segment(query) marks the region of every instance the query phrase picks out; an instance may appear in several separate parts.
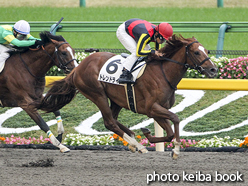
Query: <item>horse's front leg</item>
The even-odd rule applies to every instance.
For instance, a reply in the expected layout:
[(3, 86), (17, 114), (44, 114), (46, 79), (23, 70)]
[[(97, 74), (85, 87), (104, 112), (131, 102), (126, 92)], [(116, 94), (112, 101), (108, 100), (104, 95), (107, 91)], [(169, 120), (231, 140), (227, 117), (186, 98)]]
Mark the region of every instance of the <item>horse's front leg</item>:
[[(180, 145), (179, 126), (179, 119), (177, 115), (171, 112), (160, 105), (156, 103), (152, 106), (152, 107), (151, 111), (148, 114), (149, 117), (154, 118), (161, 127), (167, 132), (167, 136), (165, 137), (152, 137), (150, 134), (149, 130), (145, 129), (142, 129), (143, 132), (150, 142), (156, 143), (161, 142), (170, 142), (174, 137), (176, 138), (174, 142), (175, 146), (175, 147), (173, 150), (173, 158), (176, 160), (180, 152)], [(169, 120), (173, 122), (175, 131), (175, 133), (173, 133)]]
[(149, 141), (151, 143), (167, 142), (171, 142), (174, 137), (174, 133), (171, 127), (170, 121), (168, 119), (164, 119), (156, 118), (157, 119), (153, 119), (166, 131), (167, 135), (168, 136), (162, 137), (158, 137), (152, 136), (150, 130), (146, 128), (141, 128), (142, 131), (145, 136)]
[(62, 121), (63, 121), (61, 117), (60, 112), (58, 109), (57, 111), (53, 112), (56, 118), (57, 122), (57, 128), (58, 136), (56, 138), (60, 141), (58, 142), (62, 142), (62, 136), (64, 132), (64, 129)]
[(23, 108), (23, 110), (25, 110), (27, 114), (31, 117), (40, 128), (42, 130), (46, 133), (50, 140), (53, 145), (59, 148), (61, 152), (66, 153), (64, 152), (68, 152), (71, 150), (69, 149), (65, 146), (60, 143), (53, 134), (50, 130), (49, 126), (46, 123), (42, 118), (38, 112), (33, 109), (27, 108)]

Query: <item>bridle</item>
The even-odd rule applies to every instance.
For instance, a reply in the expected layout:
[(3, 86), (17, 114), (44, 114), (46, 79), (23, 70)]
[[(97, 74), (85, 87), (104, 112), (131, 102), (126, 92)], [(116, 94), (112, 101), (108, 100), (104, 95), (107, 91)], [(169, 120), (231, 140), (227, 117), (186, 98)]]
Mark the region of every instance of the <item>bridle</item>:
[[(206, 57), (202, 62), (199, 63), (201, 64), (197, 64), (197, 62), (195, 58), (193, 57), (191, 53), (189, 53), (189, 47), (194, 43), (200, 43), (197, 41), (195, 41), (189, 44), (190, 45), (185, 46), (186, 50), (186, 53), (185, 64), (187, 67), (188, 68), (197, 70), (200, 74), (201, 73), (205, 70), (200, 66), (203, 65), (208, 59), (209, 61), (210, 57)], [(191, 60), (194, 65), (195, 66), (189, 66), (191, 65), (187, 64), (186, 65), (187, 57)]]
[[(61, 58), (60, 56), (59, 58), (58, 52), (58, 48), (64, 44), (68, 44), (68, 42), (64, 42), (62, 43), (61, 43), (57, 46), (55, 46), (55, 50), (54, 54), (55, 54), (58, 60), (59, 64), (59, 68), (60, 68), (66, 71), (67, 69), (68, 71), (68, 69), (67, 65), (73, 61), (73, 60), (77, 60), (76, 59), (72, 59), (67, 62), (64, 65)], [(28, 66), (24, 60), (23, 59), (21, 55), (21, 53), (19, 53), (20, 57), (21, 60), (28, 71), (33, 77), (40, 79), (44, 78), (44, 76), (40, 77), (35, 76), (30, 70)], [(51, 59), (54, 63), (56, 63), (55, 59), (46, 51), (43, 45), (41, 47), (45, 52)], [(33, 49), (29, 48), (32, 50), (38, 50), (41, 48)]]
[[(176, 61), (172, 59), (161, 56), (160, 58), (164, 60), (168, 61), (181, 65), (187, 70), (188, 68), (197, 70), (200, 74), (201, 73), (205, 70), (200, 66), (202, 65), (208, 60), (211, 58), (207, 57), (202, 61), (198, 65), (196, 60), (189, 51), (189, 47), (193, 44), (196, 43), (200, 43), (197, 41), (193, 41), (193, 42), (185, 46), (186, 49), (185, 54), (185, 62), (183, 63)], [(167, 78), (163, 70), (162, 63), (162, 61), (160, 64), (163, 75), (166, 81), (172, 89), (177, 90), (177, 87), (172, 85)], [(194, 65), (194, 66), (188, 64), (187, 61), (187, 57), (191, 60)]]
[[(67, 65), (73, 61), (77, 59), (72, 59), (67, 62), (64, 64), (63, 63), (61, 57), (59, 57), (58, 52), (59, 47), (63, 45), (64, 44), (68, 44), (68, 42), (63, 42), (61, 43), (57, 46), (55, 46), (55, 50), (54, 54), (55, 54), (58, 60), (59, 64), (59, 68), (60, 68), (67, 71), (68, 69)], [(47, 52), (43, 46), (42, 47), (42, 48), (46, 53), (53, 61), (54, 63), (55, 61), (51, 55)]]

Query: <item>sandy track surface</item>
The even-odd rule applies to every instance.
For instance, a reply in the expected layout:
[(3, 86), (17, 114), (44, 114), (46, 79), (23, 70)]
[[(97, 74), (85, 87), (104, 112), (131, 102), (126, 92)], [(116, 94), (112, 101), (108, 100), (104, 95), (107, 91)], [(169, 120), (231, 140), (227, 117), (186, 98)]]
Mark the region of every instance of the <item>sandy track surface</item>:
[[(104, 185), (108, 186), (117, 185), (122, 186), (135, 185), (139, 186), (146, 185), (148, 180), (151, 180), (149, 185), (165, 185), (165, 184), (180, 185), (247, 185), (248, 181), (248, 172), (246, 160), (248, 153), (244, 152), (181, 152), (179, 160), (172, 160), (170, 156), (170, 152), (161, 152), (151, 151), (146, 154), (132, 153), (128, 151), (114, 151), (92, 150), (73, 150), (69, 153), (63, 154), (56, 150), (34, 149), (22, 149), (0, 148), (0, 186), (33, 185), (37, 186), (60, 185), (77, 186)], [(229, 178), (236, 181), (223, 182), (217, 182), (216, 178), (220, 179), (220, 175), (226, 179)], [(203, 182), (199, 180), (204, 178), (209, 180)], [(244, 180), (238, 182), (235, 180)], [(193, 175), (194, 179), (191, 178)]]

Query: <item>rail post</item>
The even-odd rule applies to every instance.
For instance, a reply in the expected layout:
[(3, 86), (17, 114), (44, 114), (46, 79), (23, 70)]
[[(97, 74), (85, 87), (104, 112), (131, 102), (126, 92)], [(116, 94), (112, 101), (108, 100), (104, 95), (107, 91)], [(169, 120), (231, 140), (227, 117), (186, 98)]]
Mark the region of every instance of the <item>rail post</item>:
[[(162, 127), (155, 121), (154, 120), (155, 135), (157, 137), (163, 137), (164, 135)], [(156, 151), (163, 152), (164, 152), (164, 143), (162, 142), (160, 143), (156, 143), (156, 148), (155, 146), (156, 150)]]
[(217, 6), (218, 8), (222, 8), (224, 4), (224, 0), (217, 0)]
[(222, 57), (222, 52), (218, 53), (218, 51), (222, 51), (223, 50), (224, 40), (226, 30), (231, 28), (231, 26), (226, 24), (228, 23), (227, 22), (225, 23), (224, 23), (220, 26), (219, 31), (218, 39), (217, 44), (217, 53), (216, 58)]
[(79, 0), (80, 2), (79, 3), (80, 7), (86, 7), (86, 0)]

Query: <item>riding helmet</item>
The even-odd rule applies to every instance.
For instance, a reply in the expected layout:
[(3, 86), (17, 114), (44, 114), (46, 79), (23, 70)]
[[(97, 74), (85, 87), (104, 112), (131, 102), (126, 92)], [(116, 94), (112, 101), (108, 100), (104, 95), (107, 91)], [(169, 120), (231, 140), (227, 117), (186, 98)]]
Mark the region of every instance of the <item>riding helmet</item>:
[(173, 30), (172, 26), (168, 23), (167, 22), (164, 22), (160, 23), (156, 28), (155, 26), (155, 30), (159, 32), (159, 34), (161, 34), (166, 40), (173, 35)]
[(30, 26), (28, 22), (24, 20), (19, 20), (21, 21), (16, 22), (14, 26), (15, 31), (16, 31), (21, 34), (26, 35), (30, 33)]

